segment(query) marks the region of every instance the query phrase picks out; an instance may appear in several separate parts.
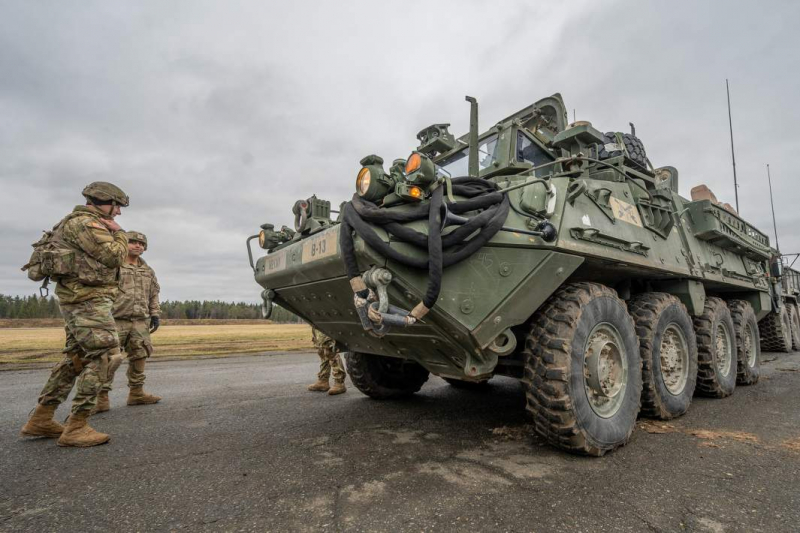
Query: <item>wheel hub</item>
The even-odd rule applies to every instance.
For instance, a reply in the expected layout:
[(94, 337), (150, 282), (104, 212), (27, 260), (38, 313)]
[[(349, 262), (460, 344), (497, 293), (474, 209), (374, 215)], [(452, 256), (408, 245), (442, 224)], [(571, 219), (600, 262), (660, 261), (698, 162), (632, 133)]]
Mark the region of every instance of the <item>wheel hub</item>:
[(671, 324), (665, 329), (660, 346), (660, 362), (662, 379), (667, 389), (671, 394), (676, 395), (680, 394), (684, 389), (688, 380), (689, 353), (687, 342), (681, 330), (675, 324)]
[(744, 333), (744, 339), (745, 359), (749, 368), (753, 368), (755, 366), (757, 353), (757, 348), (755, 342), (756, 337), (755, 337), (752, 326), (748, 323), (745, 328)]
[(731, 346), (732, 346), (730, 335), (726, 328), (721, 324), (717, 325), (716, 338), (716, 364), (718, 372), (723, 376), (727, 376), (731, 370), (732, 354)]
[(620, 336), (616, 329), (609, 324), (600, 324), (593, 330), (588, 339), (584, 353), (584, 383), (588, 399), (593, 410), (600, 416), (606, 418), (613, 416), (619, 409), (622, 404), (627, 383), (627, 376), (628, 368), (627, 359)]

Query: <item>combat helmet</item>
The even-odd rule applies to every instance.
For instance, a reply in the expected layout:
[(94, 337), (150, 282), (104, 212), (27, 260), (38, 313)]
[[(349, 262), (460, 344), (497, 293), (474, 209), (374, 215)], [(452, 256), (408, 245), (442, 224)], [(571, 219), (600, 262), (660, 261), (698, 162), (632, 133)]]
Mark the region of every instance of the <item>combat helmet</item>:
[(93, 203), (110, 203), (124, 207), (129, 206), (129, 197), (118, 187), (111, 183), (98, 181), (88, 185), (83, 189), (82, 194), (88, 200)]
[(140, 232), (132, 231), (126, 231), (126, 235), (129, 241), (137, 241), (143, 243), (145, 251), (147, 249), (147, 239), (146, 235)]

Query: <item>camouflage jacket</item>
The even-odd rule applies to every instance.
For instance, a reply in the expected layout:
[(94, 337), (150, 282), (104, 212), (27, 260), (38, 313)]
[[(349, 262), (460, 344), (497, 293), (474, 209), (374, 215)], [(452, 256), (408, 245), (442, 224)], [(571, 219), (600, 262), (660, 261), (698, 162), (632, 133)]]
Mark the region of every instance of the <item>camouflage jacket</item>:
[(331, 338), (322, 332), (312, 327), (312, 343), (316, 349), (324, 349), (335, 350), (335, 341)]
[(68, 304), (77, 303), (99, 297), (116, 298), (118, 287), (119, 268), (127, 254), (128, 239), (123, 231), (112, 232), (101, 223), (101, 213), (92, 206), (76, 206), (59, 230), (62, 240), (77, 251), (76, 262), (79, 274), (60, 277), (57, 281), (55, 292), (60, 302)]
[(115, 319), (142, 319), (160, 315), (159, 295), (160, 289), (156, 276), (153, 270), (143, 259), (139, 258), (139, 264), (133, 265), (124, 262), (120, 269), (119, 293), (114, 303), (112, 313)]

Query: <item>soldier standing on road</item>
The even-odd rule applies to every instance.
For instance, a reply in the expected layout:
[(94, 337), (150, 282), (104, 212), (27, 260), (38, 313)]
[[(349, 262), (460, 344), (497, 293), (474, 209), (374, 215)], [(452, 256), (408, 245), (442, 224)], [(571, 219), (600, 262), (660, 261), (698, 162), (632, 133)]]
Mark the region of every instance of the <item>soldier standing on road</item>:
[[(315, 347), (321, 360), (320, 365), (320, 370), (317, 376), (317, 382), (308, 386), (308, 391), (328, 392), (329, 395), (334, 395), (341, 394), (346, 392), (345, 382), (346, 374), (340, 354), (336, 350), (335, 341), (323, 333), (313, 328), (312, 329), (312, 341)], [(334, 381), (333, 388), (328, 382), (332, 370)]]
[[(96, 431), (88, 425), (87, 419), (96, 405), (101, 383), (106, 377), (110, 359), (120, 353), (119, 342), (112, 314), (112, 307), (118, 291), (119, 268), (127, 254), (128, 238), (114, 219), (129, 202), (128, 196), (115, 185), (105, 182), (93, 182), (82, 190), (87, 205), (77, 207), (55, 227), (49, 240), (61, 252), (48, 254), (46, 263), (32, 261), (22, 269), (46, 268), (48, 272), (59, 272), (58, 276), (50, 275), (57, 284), (55, 290), (65, 322), (66, 342), (64, 359), (55, 366), (39, 397), (35, 411), (21, 431), (22, 436), (59, 438), (57, 445), (83, 447), (99, 445), (108, 441), (111, 436)], [(72, 403), (71, 414), (65, 427), (52, 419), (57, 407), (66, 400), (77, 380), (77, 390)]]
[[(141, 257), (147, 247), (147, 237), (142, 233), (130, 231), (127, 235), (128, 239), (128, 254), (120, 269), (120, 289), (112, 311), (122, 350), (126, 353), (129, 362), (127, 372), (129, 392), (127, 406), (156, 404), (161, 398), (144, 392), (143, 388), (145, 380), (144, 372), (146, 360), (153, 352), (150, 334), (158, 329), (160, 323), (159, 286), (154, 271)], [(96, 412), (104, 412), (110, 409), (109, 395), (115, 373), (123, 360), (121, 353), (110, 360), (108, 378), (103, 384), (99, 397)]]

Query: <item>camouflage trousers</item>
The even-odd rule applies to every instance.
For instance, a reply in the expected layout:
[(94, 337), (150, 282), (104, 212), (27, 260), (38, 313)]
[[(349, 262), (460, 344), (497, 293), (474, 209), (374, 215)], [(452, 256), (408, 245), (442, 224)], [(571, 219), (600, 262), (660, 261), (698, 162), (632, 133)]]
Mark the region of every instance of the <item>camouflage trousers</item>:
[[(129, 388), (142, 387), (146, 378), (144, 372), (144, 360), (152, 354), (153, 350), (149, 330), (149, 319), (116, 319), (116, 330), (118, 334), (121, 348), (126, 354), (128, 361), (127, 375)], [(123, 361), (123, 355), (119, 354), (111, 358), (109, 366), (108, 377), (102, 384), (102, 390), (111, 391), (115, 373)]]
[(326, 348), (318, 348), (318, 354), (321, 360), (320, 365), (320, 370), (318, 374), (318, 379), (322, 381), (328, 381), (332, 371), (334, 380), (337, 382), (344, 382), (346, 375), (345, 369), (341, 357), (339, 353), (333, 350)]
[(65, 357), (53, 369), (49, 378), (38, 399), (40, 405), (59, 405), (66, 400), (77, 380), (77, 387), (71, 410), (73, 414), (91, 410), (95, 407), (102, 382), (106, 380), (110, 359), (119, 354), (119, 340), (111, 312), (113, 301), (109, 298), (101, 297), (74, 304), (59, 304), (65, 321), (66, 345), (63, 351)]

